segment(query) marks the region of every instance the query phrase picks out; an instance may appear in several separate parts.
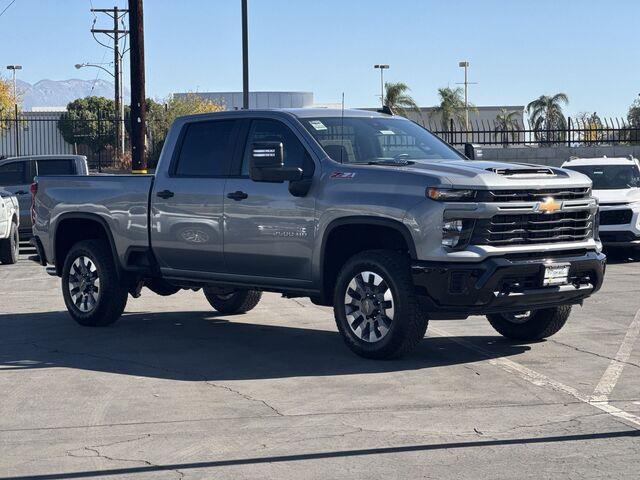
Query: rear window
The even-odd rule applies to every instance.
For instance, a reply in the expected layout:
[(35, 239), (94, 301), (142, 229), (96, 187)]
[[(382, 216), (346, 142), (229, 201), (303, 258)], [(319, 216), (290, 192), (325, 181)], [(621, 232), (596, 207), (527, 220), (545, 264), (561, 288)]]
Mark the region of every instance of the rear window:
[(72, 160), (64, 159), (57, 159), (55, 160), (39, 160), (37, 163), (38, 175), (41, 176), (64, 175), (72, 175), (76, 173), (74, 163)]
[(26, 162), (14, 162), (0, 166), (0, 186), (6, 186), (19, 185), (29, 183), (26, 179), (26, 171), (25, 173)]
[(174, 174), (180, 176), (202, 176), (207, 177), (228, 176), (232, 158), (232, 135), (236, 123), (235, 119), (206, 122), (197, 122), (187, 125)]

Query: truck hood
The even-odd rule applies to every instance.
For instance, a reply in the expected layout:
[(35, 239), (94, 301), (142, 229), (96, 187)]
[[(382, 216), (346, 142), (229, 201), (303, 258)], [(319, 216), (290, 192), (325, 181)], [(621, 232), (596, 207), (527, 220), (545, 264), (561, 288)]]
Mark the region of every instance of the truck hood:
[(431, 160), (429, 161), (417, 161), (413, 164), (402, 167), (402, 170), (434, 177), (439, 181), (440, 186), (455, 188), (475, 188), (479, 189), (498, 188), (550, 188), (568, 186), (575, 188), (591, 186), (591, 180), (586, 176), (580, 173), (564, 169), (546, 166), (529, 164), (470, 160)]
[(640, 202), (640, 188), (631, 188), (627, 189), (599, 190), (593, 190), (593, 194), (599, 201), (601, 205), (620, 203), (627, 203)]

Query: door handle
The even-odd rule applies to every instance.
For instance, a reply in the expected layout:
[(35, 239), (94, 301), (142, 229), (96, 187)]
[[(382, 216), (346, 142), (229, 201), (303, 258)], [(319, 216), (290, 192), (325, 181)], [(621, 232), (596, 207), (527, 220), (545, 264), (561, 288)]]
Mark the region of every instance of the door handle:
[(238, 201), (248, 198), (248, 194), (244, 192), (240, 191), (234, 191), (236, 192), (229, 193), (227, 194), (227, 198), (232, 199)]
[(164, 190), (163, 191), (159, 191), (156, 195), (161, 198), (166, 199), (170, 198), (174, 196), (174, 192), (168, 190)]

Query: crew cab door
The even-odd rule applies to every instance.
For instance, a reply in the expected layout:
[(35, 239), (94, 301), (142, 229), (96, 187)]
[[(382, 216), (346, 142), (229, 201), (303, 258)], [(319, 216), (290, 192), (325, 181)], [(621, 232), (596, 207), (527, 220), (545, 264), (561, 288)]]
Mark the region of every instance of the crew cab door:
[(221, 119), (189, 122), (182, 127), (169, 166), (156, 173), (156, 178), (151, 196), (151, 244), (162, 271), (166, 275), (197, 277), (194, 273), (222, 273), (226, 271), (223, 255), (223, 194), (234, 152), (239, 122), (233, 119)]
[(259, 277), (281, 278), (283, 283), (311, 281), (311, 267), (315, 230), (315, 201), (312, 195), (294, 196), (289, 190), (289, 182), (277, 183), (256, 182), (249, 178), (249, 166), (251, 154), (251, 145), (256, 142), (282, 142), (284, 149), (284, 167), (302, 167), (306, 179), (313, 176), (315, 168), (312, 158), (301, 140), (291, 127), (279, 120), (267, 118), (256, 118), (250, 121), (239, 167), (239, 175), (229, 178), (225, 186), (224, 209), (225, 214), (224, 251), (225, 261), (230, 273)]

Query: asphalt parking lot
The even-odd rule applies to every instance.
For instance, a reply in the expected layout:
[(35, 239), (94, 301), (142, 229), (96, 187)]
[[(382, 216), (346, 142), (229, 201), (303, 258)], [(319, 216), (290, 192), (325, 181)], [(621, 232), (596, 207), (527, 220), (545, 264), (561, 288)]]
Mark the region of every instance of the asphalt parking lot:
[(146, 290), (140, 299), (130, 300), (125, 316), (111, 328), (84, 329), (67, 318), (57, 279), (47, 276), (41, 268), (23, 258), (16, 266), (0, 266), (0, 477), (17, 479), (128, 478), (139, 479), (264, 479), (409, 478), (415, 479), (544, 478), (638, 478), (640, 464), (640, 264), (618, 260), (609, 266), (604, 289), (575, 310), (566, 328), (548, 341), (526, 345), (503, 340), (481, 316), (462, 321), (432, 321), (423, 344), (409, 358), (386, 362), (360, 359), (349, 352), (338, 336), (330, 309), (317, 307), (305, 300), (286, 300), (269, 293), (252, 313), (234, 318), (213, 313), (201, 292), (185, 292), (164, 299)]

